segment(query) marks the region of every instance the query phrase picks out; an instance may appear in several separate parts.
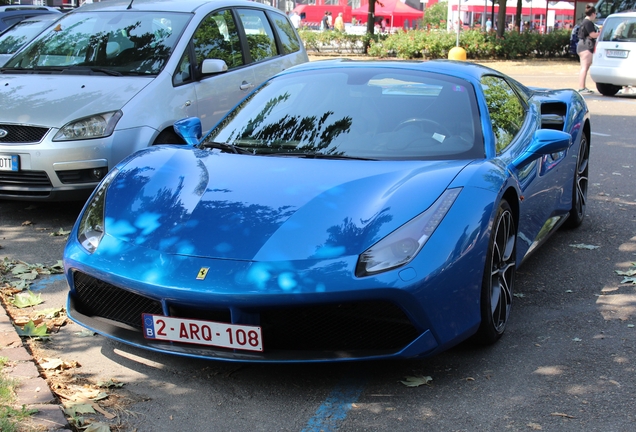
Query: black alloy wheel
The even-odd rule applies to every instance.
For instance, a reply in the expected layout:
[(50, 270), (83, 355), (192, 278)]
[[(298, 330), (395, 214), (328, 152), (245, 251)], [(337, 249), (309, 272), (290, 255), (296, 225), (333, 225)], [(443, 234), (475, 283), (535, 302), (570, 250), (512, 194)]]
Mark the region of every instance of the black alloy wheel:
[(584, 219), (586, 210), (588, 186), (589, 158), (589, 153), (590, 149), (589, 142), (587, 135), (582, 133), (577, 160), (576, 170), (574, 174), (574, 179), (572, 203), (572, 208), (570, 211), (569, 216), (565, 223), (565, 227), (570, 228), (575, 228), (581, 225)]
[(516, 231), (514, 217), (507, 201), (502, 200), (499, 206), (492, 229), (482, 284), (481, 303), (481, 324), (474, 338), (479, 344), (488, 345), (494, 343), (501, 337), (505, 330), (511, 310), (516, 269)]

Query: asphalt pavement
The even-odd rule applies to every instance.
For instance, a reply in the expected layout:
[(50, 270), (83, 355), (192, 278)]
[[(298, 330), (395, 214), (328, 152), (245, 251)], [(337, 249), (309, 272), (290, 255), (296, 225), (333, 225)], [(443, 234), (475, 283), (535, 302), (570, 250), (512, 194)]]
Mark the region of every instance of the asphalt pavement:
[[(96, 403), (103, 412), (83, 415), (87, 419), (112, 425), (122, 431), (218, 430), (223, 431), (327, 431), (420, 430), (449, 431), (633, 431), (636, 418), (634, 410), (636, 359), (636, 285), (620, 282), (624, 279), (615, 272), (629, 270), (636, 260), (636, 198), (634, 172), (636, 165), (636, 94), (608, 98), (598, 94), (585, 96), (592, 114), (592, 135), (587, 217), (580, 229), (558, 232), (518, 270), (513, 317), (503, 338), (493, 347), (480, 350), (463, 345), (428, 360), (330, 365), (242, 365), (181, 358), (137, 349), (97, 336), (83, 334), (80, 326), (69, 322), (59, 328), (49, 342), (29, 342), (23, 345), (0, 310), (0, 356), (10, 357), (9, 372), (22, 382), (19, 402), (43, 408), (42, 413), (61, 414), (60, 405), (86, 389), (104, 389), (108, 397)], [(61, 258), (65, 237), (51, 234), (70, 229), (81, 207), (77, 204), (37, 204), (0, 201), (0, 258), (51, 265)], [(577, 88), (578, 63), (571, 61), (485, 62), (528, 86), (556, 88)], [(41, 308), (56, 308), (65, 305), (66, 283), (60, 275), (38, 277), (31, 288), (45, 300)], [(61, 359), (71, 365), (67, 370), (46, 370), (41, 365), (49, 359)], [(428, 384), (412, 388), (401, 383), (408, 377), (432, 377)], [(43, 427), (55, 431), (64, 421), (57, 417)], [(52, 388), (43, 385), (45, 375)]]

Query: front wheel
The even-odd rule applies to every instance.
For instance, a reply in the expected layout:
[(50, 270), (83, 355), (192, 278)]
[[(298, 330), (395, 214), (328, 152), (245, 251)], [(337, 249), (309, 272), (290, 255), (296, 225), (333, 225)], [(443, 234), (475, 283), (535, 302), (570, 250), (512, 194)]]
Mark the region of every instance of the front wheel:
[(603, 95), (608, 96), (614, 96), (623, 87), (610, 84), (598, 83), (596, 85), (597, 90)]
[(491, 233), (482, 283), (481, 302), (481, 324), (474, 338), (476, 342), (486, 345), (496, 342), (504, 332), (509, 318), (511, 309), (516, 268), (516, 231), (514, 218), (508, 201), (502, 200), (499, 206), (493, 225)]

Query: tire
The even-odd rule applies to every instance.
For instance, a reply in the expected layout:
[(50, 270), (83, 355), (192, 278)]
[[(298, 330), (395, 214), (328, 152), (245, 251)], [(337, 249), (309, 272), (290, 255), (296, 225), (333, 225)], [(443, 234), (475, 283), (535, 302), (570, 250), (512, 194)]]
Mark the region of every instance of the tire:
[(603, 95), (608, 96), (612, 96), (616, 95), (617, 92), (622, 89), (622, 88), (623, 87), (610, 84), (597, 83), (596, 86), (597, 90)]
[(588, 185), (589, 159), (589, 152), (590, 150), (589, 141), (587, 136), (584, 132), (581, 136), (581, 141), (577, 158), (576, 169), (574, 173), (573, 186), (572, 209), (570, 210), (568, 218), (564, 224), (564, 228), (576, 228), (581, 225), (585, 217), (587, 199)]
[(480, 307), (481, 317), (481, 324), (473, 339), (477, 343), (481, 345), (489, 345), (495, 343), (504, 333), (510, 314), (513, 296), (513, 292), (516, 270), (516, 240), (517, 236), (513, 213), (507, 201), (502, 200), (500, 204), (492, 227), (482, 284)]
[(160, 133), (154, 141), (153, 145), (168, 144), (185, 144), (182, 138), (177, 135), (176, 132), (166, 129)]

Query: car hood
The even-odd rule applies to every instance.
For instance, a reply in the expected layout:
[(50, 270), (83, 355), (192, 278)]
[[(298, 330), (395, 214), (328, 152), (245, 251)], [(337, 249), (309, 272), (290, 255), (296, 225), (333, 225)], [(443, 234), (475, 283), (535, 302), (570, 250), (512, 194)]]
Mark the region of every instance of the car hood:
[(152, 81), (153, 78), (73, 75), (16, 75), (2, 74), (0, 78), (0, 100), (2, 100), (2, 111), (0, 115), (0, 122), (36, 125), (44, 127), (61, 127), (70, 121), (89, 115), (107, 112), (121, 109), (131, 98)]
[(325, 259), (358, 254), (430, 206), (469, 161), (375, 161), (308, 159), (303, 158), (241, 155), (173, 146), (151, 148), (135, 154), (122, 167), (106, 193), (105, 220), (106, 235), (143, 247), (170, 254), (225, 259), (269, 261)]

